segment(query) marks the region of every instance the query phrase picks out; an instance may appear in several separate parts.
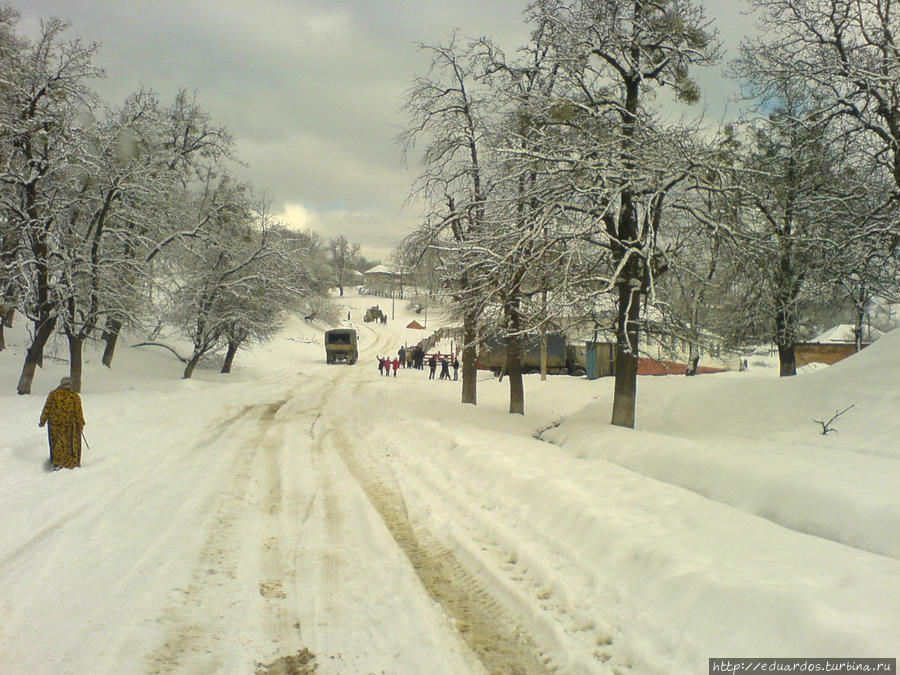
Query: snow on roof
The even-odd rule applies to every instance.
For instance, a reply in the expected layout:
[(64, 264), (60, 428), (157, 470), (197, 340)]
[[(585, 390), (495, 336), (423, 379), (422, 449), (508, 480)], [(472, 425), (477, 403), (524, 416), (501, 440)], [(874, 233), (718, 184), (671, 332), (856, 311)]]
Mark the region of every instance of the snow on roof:
[(814, 343), (835, 343), (854, 342), (855, 339), (854, 326), (850, 324), (839, 324), (825, 331), (811, 340)]
[(397, 274), (397, 272), (392, 268), (382, 264), (380, 264), (371, 268), (365, 272), (366, 275), (373, 274)]
[[(855, 327), (851, 324), (839, 324), (827, 330), (810, 340), (811, 343), (853, 343), (855, 340)], [(882, 332), (875, 329), (864, 328), (863, 334), (867, 342), (882, 336)]]

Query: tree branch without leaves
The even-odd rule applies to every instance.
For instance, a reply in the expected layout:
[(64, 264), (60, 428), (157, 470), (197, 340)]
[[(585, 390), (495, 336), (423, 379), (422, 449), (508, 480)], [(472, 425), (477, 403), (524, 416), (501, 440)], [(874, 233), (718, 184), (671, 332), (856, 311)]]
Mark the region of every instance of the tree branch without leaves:
[(822, 426), (822, 436), (832, 432), (837, 433), (837, 429), (831, 426), (834, 421), (839, 417), (854, 407), (855, 403), (844, 409), (835, 413), (827, 422), (822, 420), (813, 420)]
[(134, 347), (151, 346), (155, 346), (164, 348), (170, 351), (183, 363), (187, 363), (188, 359), (178, 354), (175, 349), (167, 345), (162, 343), (150, 342), (145, 342), (132, 345)]

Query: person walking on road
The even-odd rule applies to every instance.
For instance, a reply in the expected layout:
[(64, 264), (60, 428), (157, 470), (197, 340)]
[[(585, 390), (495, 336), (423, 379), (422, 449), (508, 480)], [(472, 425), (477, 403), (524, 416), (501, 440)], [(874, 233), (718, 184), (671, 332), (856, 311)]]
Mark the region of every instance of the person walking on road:
[(48, 434), (50, 461), (53, 468), (75, 468), (80, 466), (82, 450), (81, 445), (81, 434), (85, 423), (80, 395), (73, 390), (71, 377), (63, 377), (57, 388), (50, 392), (45, 402), (38, 425), (42, 427), (49, 423)]
[(454, 357), (453, 364), (453, 379), (454, 381), (458, 381), (458, 372), (460, 364), (459, 361), (458, 357)]
[(428, 361), (429, 369), (429, 379), (434, 379), (437, 363), (437, 359), (435, 354), (432, 354)]
[(439, 379), (444, 380), (450, 380), (449, 365), (449, 361), (447, 356), (444, 356), (441, 361), (441, 371)]
[(398, 368), (399, 370), (400, 362), (399, 358), (396, 357), (392, 360), (391, 364), (393, 371), (393, 377), (395, 377), (396, 379)]

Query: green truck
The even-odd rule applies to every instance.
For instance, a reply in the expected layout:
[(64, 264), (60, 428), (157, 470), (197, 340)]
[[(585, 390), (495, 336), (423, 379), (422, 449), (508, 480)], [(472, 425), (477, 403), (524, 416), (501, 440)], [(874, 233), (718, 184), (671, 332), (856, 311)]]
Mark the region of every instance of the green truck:
[[(490, 370), (497, 376), (506, 368), (507, 356), (506, 340), (501, 338), (491, 338), (484, 341), (478, 353), (478, 362), (480, 367)], [(567, 351), (566, 336), (558, 333), (547, 334), (547, 373), (552, 374), (565, 374), (570, 372), (570, 365), (567, 361)], [(540, 372), (541, 360), (541, 339), (539, 335), (529, 334), (523, 336), (522, 370), (524, 374)]]
[[(587, 374), (590, 379), (614, 374), (615, 345), (608, 343), (593, 343), (587, 344), (583, 342), (570, 343), (563, 333), (547, 333), (546, 338), (547, 364), (547, 374), (567, 374), (580, 377)], [(477, 356), (479, 367), (490, 370), (497, 376), (507, 367), (507, 352), (506, 341), (501, 338), (490, 338), (483, 342)], [(523, 336), (522, 370), (524, 374), (541, 372), (541, 335), (530, 333)]]
[(324, 339), (326, 354), (326, 360), (327, 364), (342, 363), (355, 364), (358, 359), (357, 337), (357, 333), (355, 329), (342, 328), (331, 329), (326, 331)]

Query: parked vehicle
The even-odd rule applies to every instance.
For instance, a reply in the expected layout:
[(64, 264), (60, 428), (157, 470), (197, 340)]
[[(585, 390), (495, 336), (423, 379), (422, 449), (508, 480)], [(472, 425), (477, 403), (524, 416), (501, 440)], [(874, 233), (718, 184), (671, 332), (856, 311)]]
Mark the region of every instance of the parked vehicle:
[(371, 307), (366, 310), (364, 317), (364, 322), (368, 322), (375, 321), (382, 322), (384, 318), (384, 313), (380, 308), (376, 307)]
[(324, 339), (326, 354), (326, 362), (329, 364), (344, 362), (353, 365), (358, 360), (357, 333), (355, 329), (341, 328), (326, 330)]
[[(590, 351), (584, 342), (569, 343), (564, 333), (548, 333), (546, 337), (547, 343), (547, 374), (568, 374), (574, 376), (585, 376), (588, 372), (588, 354), (591, 350), (591, 368), (595, 370), (592, 377), (613, 375), (614, 346), (607, 343), (596, 343)], [(505, 338), (487, 339), (478, 353), (478, 363), (480, 367), (491, 370), (495, 375), (499, 375), (506, 366), (507, 350)], [(523, 339), (522, 372), (526, 374), (541, 372), (541, 336), (536, 334), (526, 334)]]
[[(478, 362), (481, 367), (492, 371), (496, 376), (507, 366), (507, 351), (506, 340), (502, 338), (487, 339), (478, 354)], [(553, 374), (568, 373), (566, 346), (566, 336), (560, 333), (555, 333), (546, 335), (547, 351), (547, 372)], [(541, 364), (541, 339), (539, 335), (528, 334), (523, 337), (522, 372), (529, 373), (540, 372)]]

